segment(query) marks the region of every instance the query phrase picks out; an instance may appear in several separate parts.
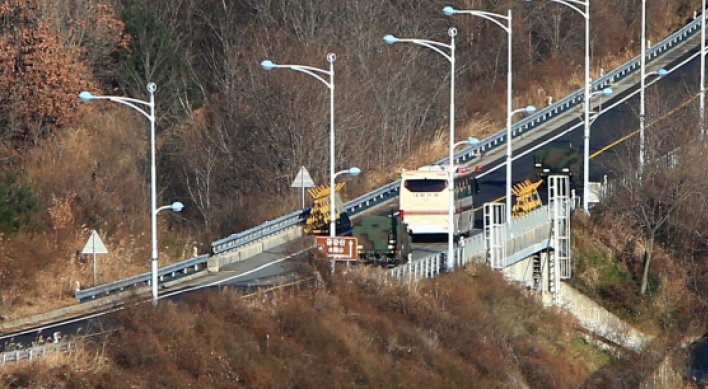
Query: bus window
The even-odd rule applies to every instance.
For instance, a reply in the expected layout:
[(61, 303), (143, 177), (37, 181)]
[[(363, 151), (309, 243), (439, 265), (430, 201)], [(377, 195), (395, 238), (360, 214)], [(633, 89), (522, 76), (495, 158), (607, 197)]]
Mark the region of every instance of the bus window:
[(447, 188), (448, 181), (443, 179), (412, 179), (408, 180), (405, 180), (405, 187), (408, 191), (416, 193), (417, 192), (440, 192)]

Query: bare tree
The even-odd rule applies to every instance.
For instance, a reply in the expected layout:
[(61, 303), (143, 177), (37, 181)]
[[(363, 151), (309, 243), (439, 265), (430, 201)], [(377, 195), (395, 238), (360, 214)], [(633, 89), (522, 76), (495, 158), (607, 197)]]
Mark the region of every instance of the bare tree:
[[(642, 296), (646, 292), (654, 249), (659, 240), (666, 242), (674, 238), (676, 230), (671, 228), (679, 212), (702, 198), (702, 192), (707, 172), (702, 160), (706, 150), (701, 142), (695, 142), (697, 134), (694, 126), (688, 125), (690, 116), (678, 113), (655, 121), (646, 131), (645, 152), (646, 163), (642, 167), (638, 166), (639, 153), (637, 140), (623, 145), (624, 149), (618, 152), (612, 162), (615, 179), (611, 180), (609, 193), (603, 204), (605, 209), (618, 215), (628, 224), (637, 228), (643, 239), (644, 247), (643, 270), (640, 289)], [(659, 112), (658, 108), (649, 112)]]

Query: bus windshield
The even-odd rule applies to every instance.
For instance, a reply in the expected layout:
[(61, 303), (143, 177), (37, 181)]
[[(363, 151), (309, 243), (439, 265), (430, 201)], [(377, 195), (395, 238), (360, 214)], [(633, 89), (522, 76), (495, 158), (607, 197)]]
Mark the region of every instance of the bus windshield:
[(425, 192), (440, 192), (447, 188), (448, 181), (444, 179), (410, 179), (405, 181), (405, 187), (408, 191), (416, 193)]

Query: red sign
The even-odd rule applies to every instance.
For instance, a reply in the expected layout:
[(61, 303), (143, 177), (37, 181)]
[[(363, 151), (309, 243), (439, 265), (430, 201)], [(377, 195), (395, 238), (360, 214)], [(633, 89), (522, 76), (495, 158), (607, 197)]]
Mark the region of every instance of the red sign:
[(316, 243), (318, 256), (339, 261), (353, 261), (358, 259), (357, 247), (358, 242), (356, 237), (344, 237), (338, 236), (336, 237), (316, 237)]

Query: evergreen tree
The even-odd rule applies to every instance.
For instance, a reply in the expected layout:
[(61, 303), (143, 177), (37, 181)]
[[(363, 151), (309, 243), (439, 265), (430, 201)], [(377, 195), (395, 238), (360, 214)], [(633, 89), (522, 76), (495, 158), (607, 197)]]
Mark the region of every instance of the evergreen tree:
[(0, 231), (7, 233), (17, 233), (24, 227), (32, 223), (35, 215), (39, 209), (38, 201), (31, 187), (19, 183), (14, 172), (10, 170), (5, 172), (4, 176), (0, 179)]
[(121, 72), (124, 92), (128, 95), (137, 97), (145, 96), (147, 83), (152, 82), (156, 83), (158, 88), (156, 94), (161, 97), (156, 98), (158, 120), (172, 122), (184, 116), (184, 114), (201, 105), (202, 101), (200, 90), (188, 65), (173, 38), (171, 32), (150, 7), (148, 3), (138, 0), (128, 0), (124, 6), (120, 16), (125, 24), (125, 32), (130, 38), (129, 48), (123, 52), (121, 60)]

